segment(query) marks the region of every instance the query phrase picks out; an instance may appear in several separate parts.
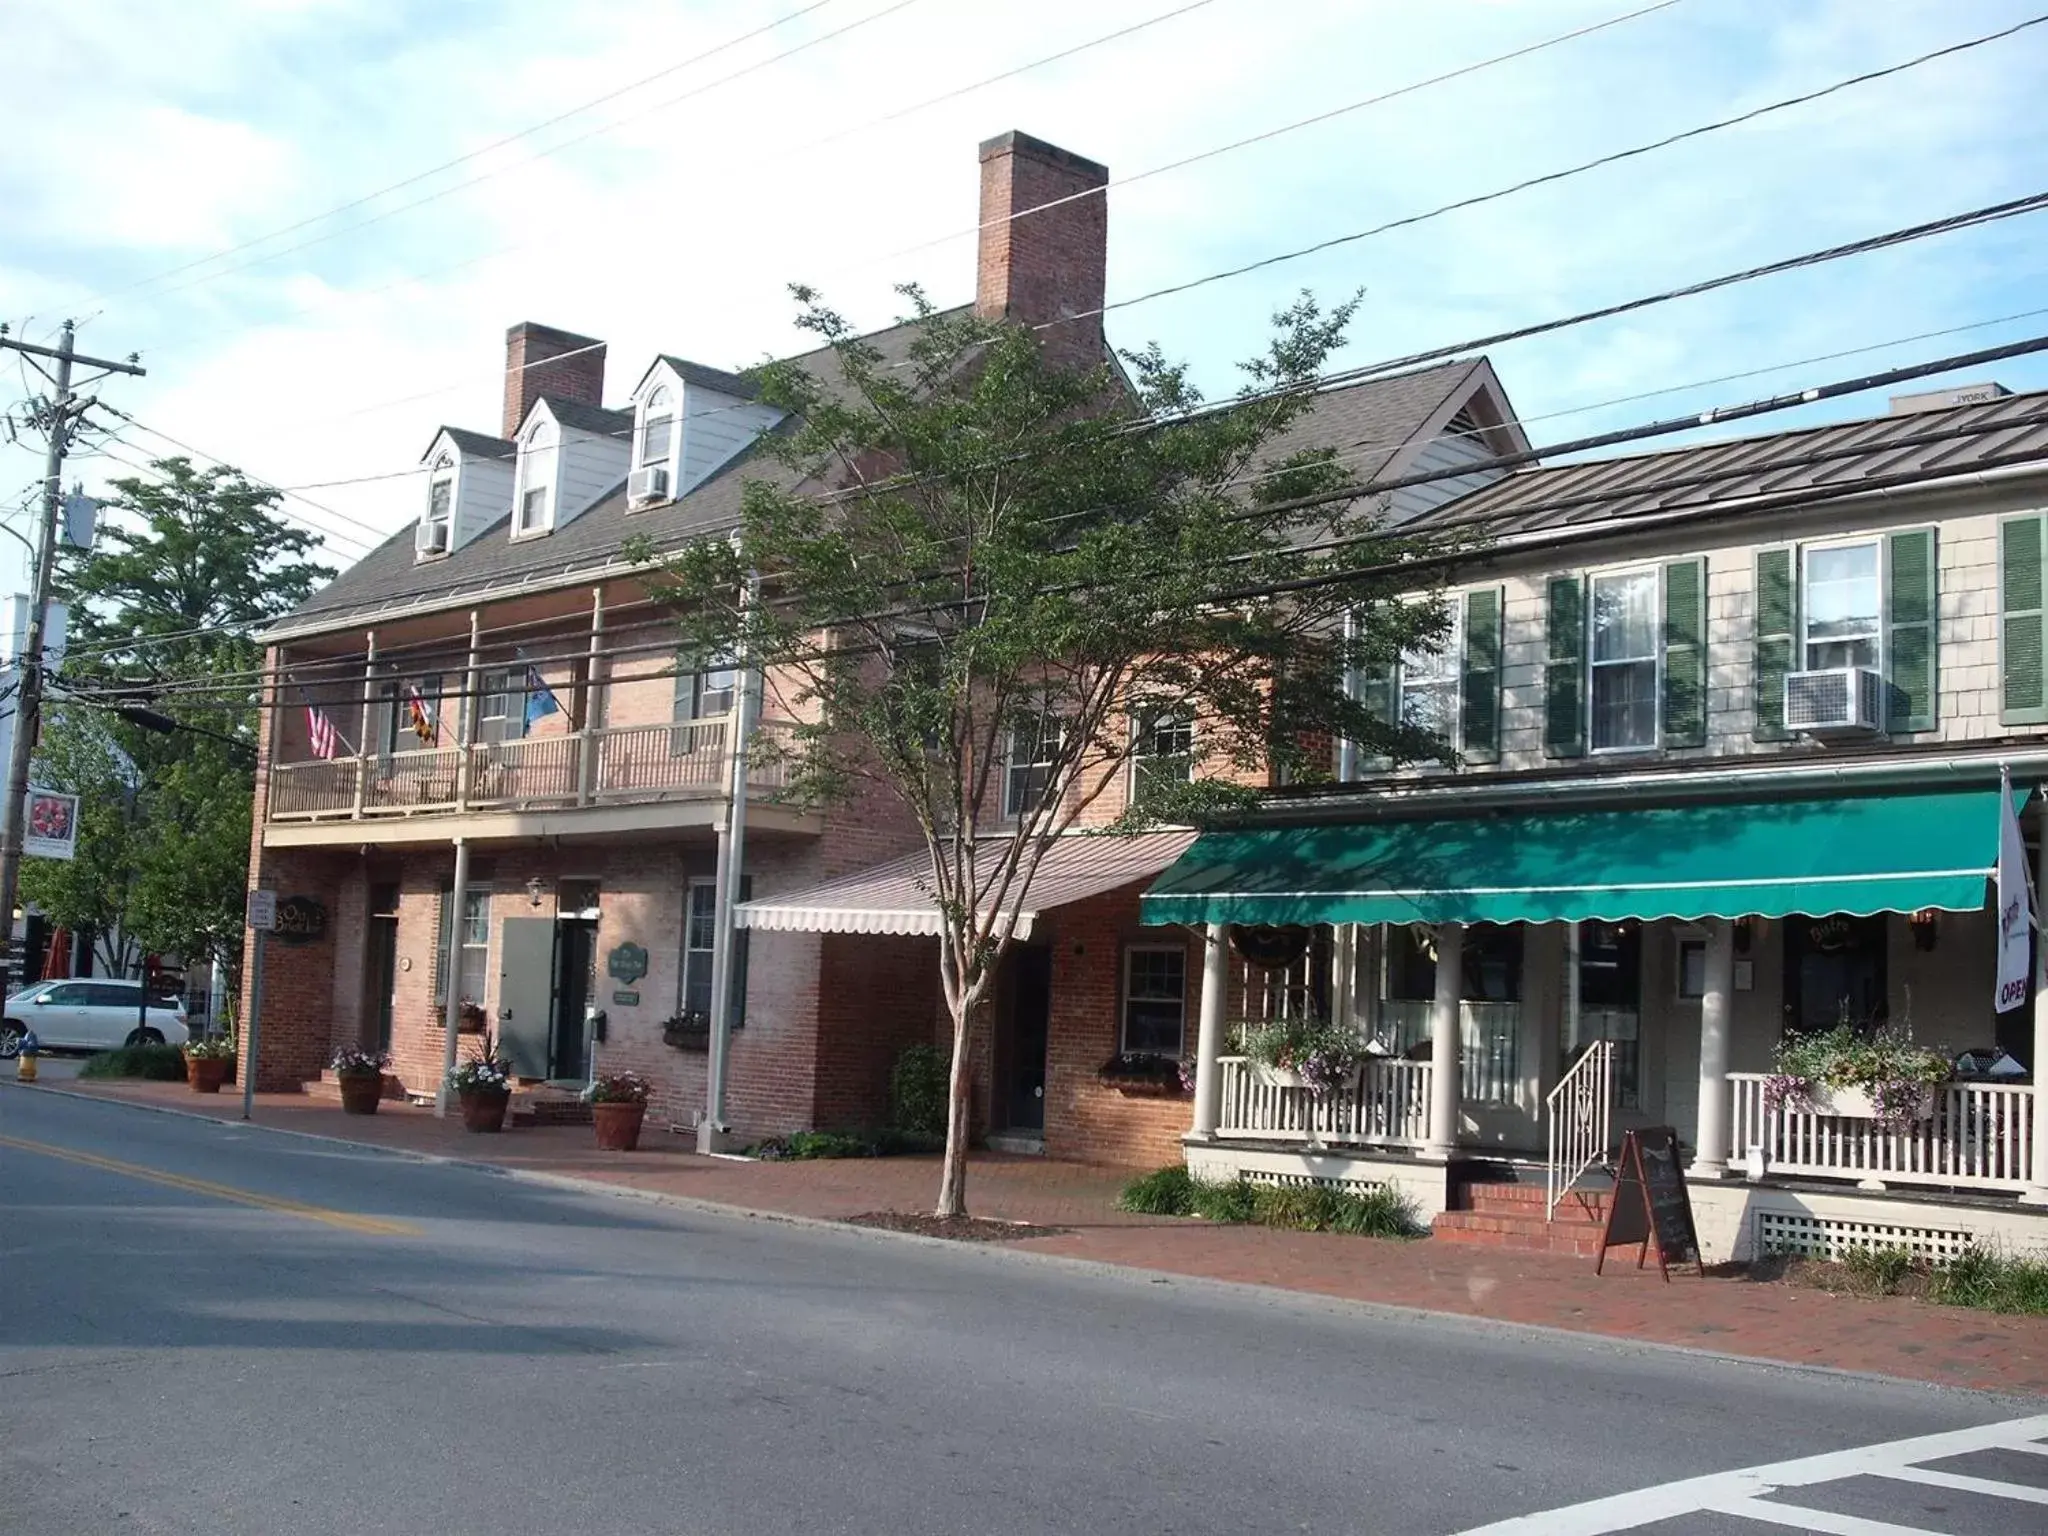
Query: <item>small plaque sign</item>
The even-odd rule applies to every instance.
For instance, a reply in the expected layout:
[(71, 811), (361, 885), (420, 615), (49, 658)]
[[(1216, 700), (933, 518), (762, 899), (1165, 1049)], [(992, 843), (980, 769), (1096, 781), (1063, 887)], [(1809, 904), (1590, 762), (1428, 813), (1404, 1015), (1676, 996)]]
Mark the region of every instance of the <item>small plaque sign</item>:
[(607, 961), (607, 973), (619, 982), (630, 985), (648, 973), (648, 953), (644, 947), (630, 942), (616, 946), (610, 951)]
[(278, 900), (275, 890), (259, 889), (247, 892), (247, 924), (250, 928), (262, 931), (272, 931), (276, 926)]
[(640, 998), (638, 991), (632, 990), (615, 990), (612, 995), (612, 1001), (615, 1006), (639, 1006)]

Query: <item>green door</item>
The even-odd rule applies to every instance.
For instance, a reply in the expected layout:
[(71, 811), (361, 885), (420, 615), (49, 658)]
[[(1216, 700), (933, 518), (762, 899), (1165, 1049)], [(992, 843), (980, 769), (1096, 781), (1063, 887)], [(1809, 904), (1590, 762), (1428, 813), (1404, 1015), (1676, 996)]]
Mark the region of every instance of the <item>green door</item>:
[(501, 958), (499, 1042), (518, 1076), (542, 1079), (550, 1075), (550, 1036), (554, 999), (555, 921), (551, 918), (510, 918), (503, 920), (500, 949)]

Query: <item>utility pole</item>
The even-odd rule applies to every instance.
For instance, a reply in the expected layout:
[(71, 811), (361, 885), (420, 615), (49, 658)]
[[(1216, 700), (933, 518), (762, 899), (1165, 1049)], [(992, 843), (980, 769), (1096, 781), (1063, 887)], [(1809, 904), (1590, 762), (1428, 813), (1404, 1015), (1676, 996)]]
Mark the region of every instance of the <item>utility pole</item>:
[[(68, 448), (90, 402), (79, 402), (72, 377), (75, 363), (102, 370), (98, 378), (113, 374), (144, 375), (132, 356), (124, 362), (75, 355), (75, 323), (66, 319), (55, 350), (9, 338), (0, 326), (0, 350), (11, 350), (31, 360), (53, 382), (55, 394), (38, 416), (48, 441), (44, 495), (31, 576), (31, 604), (24, 643), (17, 659), (18, 684), (13, 735), (0, 817), (0, 916), (9, 926), (10, 946), (22, 855), (24, 806), (31, 760), (37, 736), (43, 681), (43, 655), (59, 522), (63, 504), (62, 473)], [(54, 373), (42, 366), (43, 359), (55, 361)]]

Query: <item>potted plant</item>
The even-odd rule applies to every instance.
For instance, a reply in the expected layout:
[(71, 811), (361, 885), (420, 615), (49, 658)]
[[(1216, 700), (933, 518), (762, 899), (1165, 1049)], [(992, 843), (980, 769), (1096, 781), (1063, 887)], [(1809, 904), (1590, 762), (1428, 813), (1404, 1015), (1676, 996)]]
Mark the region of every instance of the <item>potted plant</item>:
[(184, 1048), (188, 1084), (195, 1093), (217, 1094), (226, 1080), (235, 1055), (235, 1046), (232, 1037), (223, 1032), (198, 1037), (188, 1042)]
[(1242, 1022), (1232, 1029), (1233, 1050), (1247, 1058), (1264, 1082), (1284, 1088), (1306, 1088), (1318, 1099), (1329, 1096), (1353, 1081), (1367, 1055), (1365, 1044), (1354, 1031), (1326, 1020), (1303, 1017), (1287, 1019)]
[(664, 1043), (673, 1048), (689, 1052), (708, 1052), (709, 1038), (709, 1020), (703, 1013), (686, 1011), (678, 1013), (663, 1021), (661, 1030)]
[(462, 1061), (449, 1073), (448, 1086), (458, 1095), (464, 1128), (473, 1133), (496, 1133), (502, 1131), (511, 1091), (511, 1063), (497, 1054), (491, 1037), (486, 1033), (478, 1051)]
[(1945, 1053), (1913, 1042), (1909, 1026), (1900, 1023), (1865, 1029), (1845, 1020), (1827, 1031), (1785, 1038), (1776, 1049), (1772, 1071), (1764, 1086), (1765, 1107), (1773, 1112), (1784, 1106), (1815, 1114), (1876, 1120), (1892, 1130), (1933, 1116), (1935, 1087), (1952, 1077), (1952, 1063)]
[(344, 1113), (362, 1115), (375, 1114), (382, 1100), (383, 1072), (389, 1061), (388, 1053), (366, 1051), (357, 1047), (343, 1046), (333, 1052), (329, 1065), (339, 1084)]
[[(481, 1034), (485, 1032), (488, 1020), (483, 1004), (465, 996), (457, 1003), (457, 1032), (461, 1034)], [(447, 1010), (446, 1005), (437, 1003), (434, 1007), (435, 1022), (445, 1027)]]
[(1109, 1059), (1098, 1069), (1097, 1080), (1128, 1097), (1181, 1097), (1193, 1091), (1193, 1063), (1181, 1058), (1151, 1052), (1123, 1052)]
[(591, 1105), (596, 1144), (600, 1150), (629, 1152), (636, 1150), (651, 1089), (651, 1084), (637, 1073), (625, 1071), (596, 1077), (584, 1091), (584, 1099)]

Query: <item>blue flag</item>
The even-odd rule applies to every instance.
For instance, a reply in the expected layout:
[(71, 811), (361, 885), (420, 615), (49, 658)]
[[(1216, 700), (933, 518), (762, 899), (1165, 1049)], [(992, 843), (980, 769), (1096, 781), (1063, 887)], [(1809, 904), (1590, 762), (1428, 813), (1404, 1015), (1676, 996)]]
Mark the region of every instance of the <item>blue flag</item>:
[(538, 721), (561, 710), (561, 705), (540, 675), (536, 666), (528, 664), (525, 674), (526, 700), (524, 710), (524, 728), (529, 734)]

